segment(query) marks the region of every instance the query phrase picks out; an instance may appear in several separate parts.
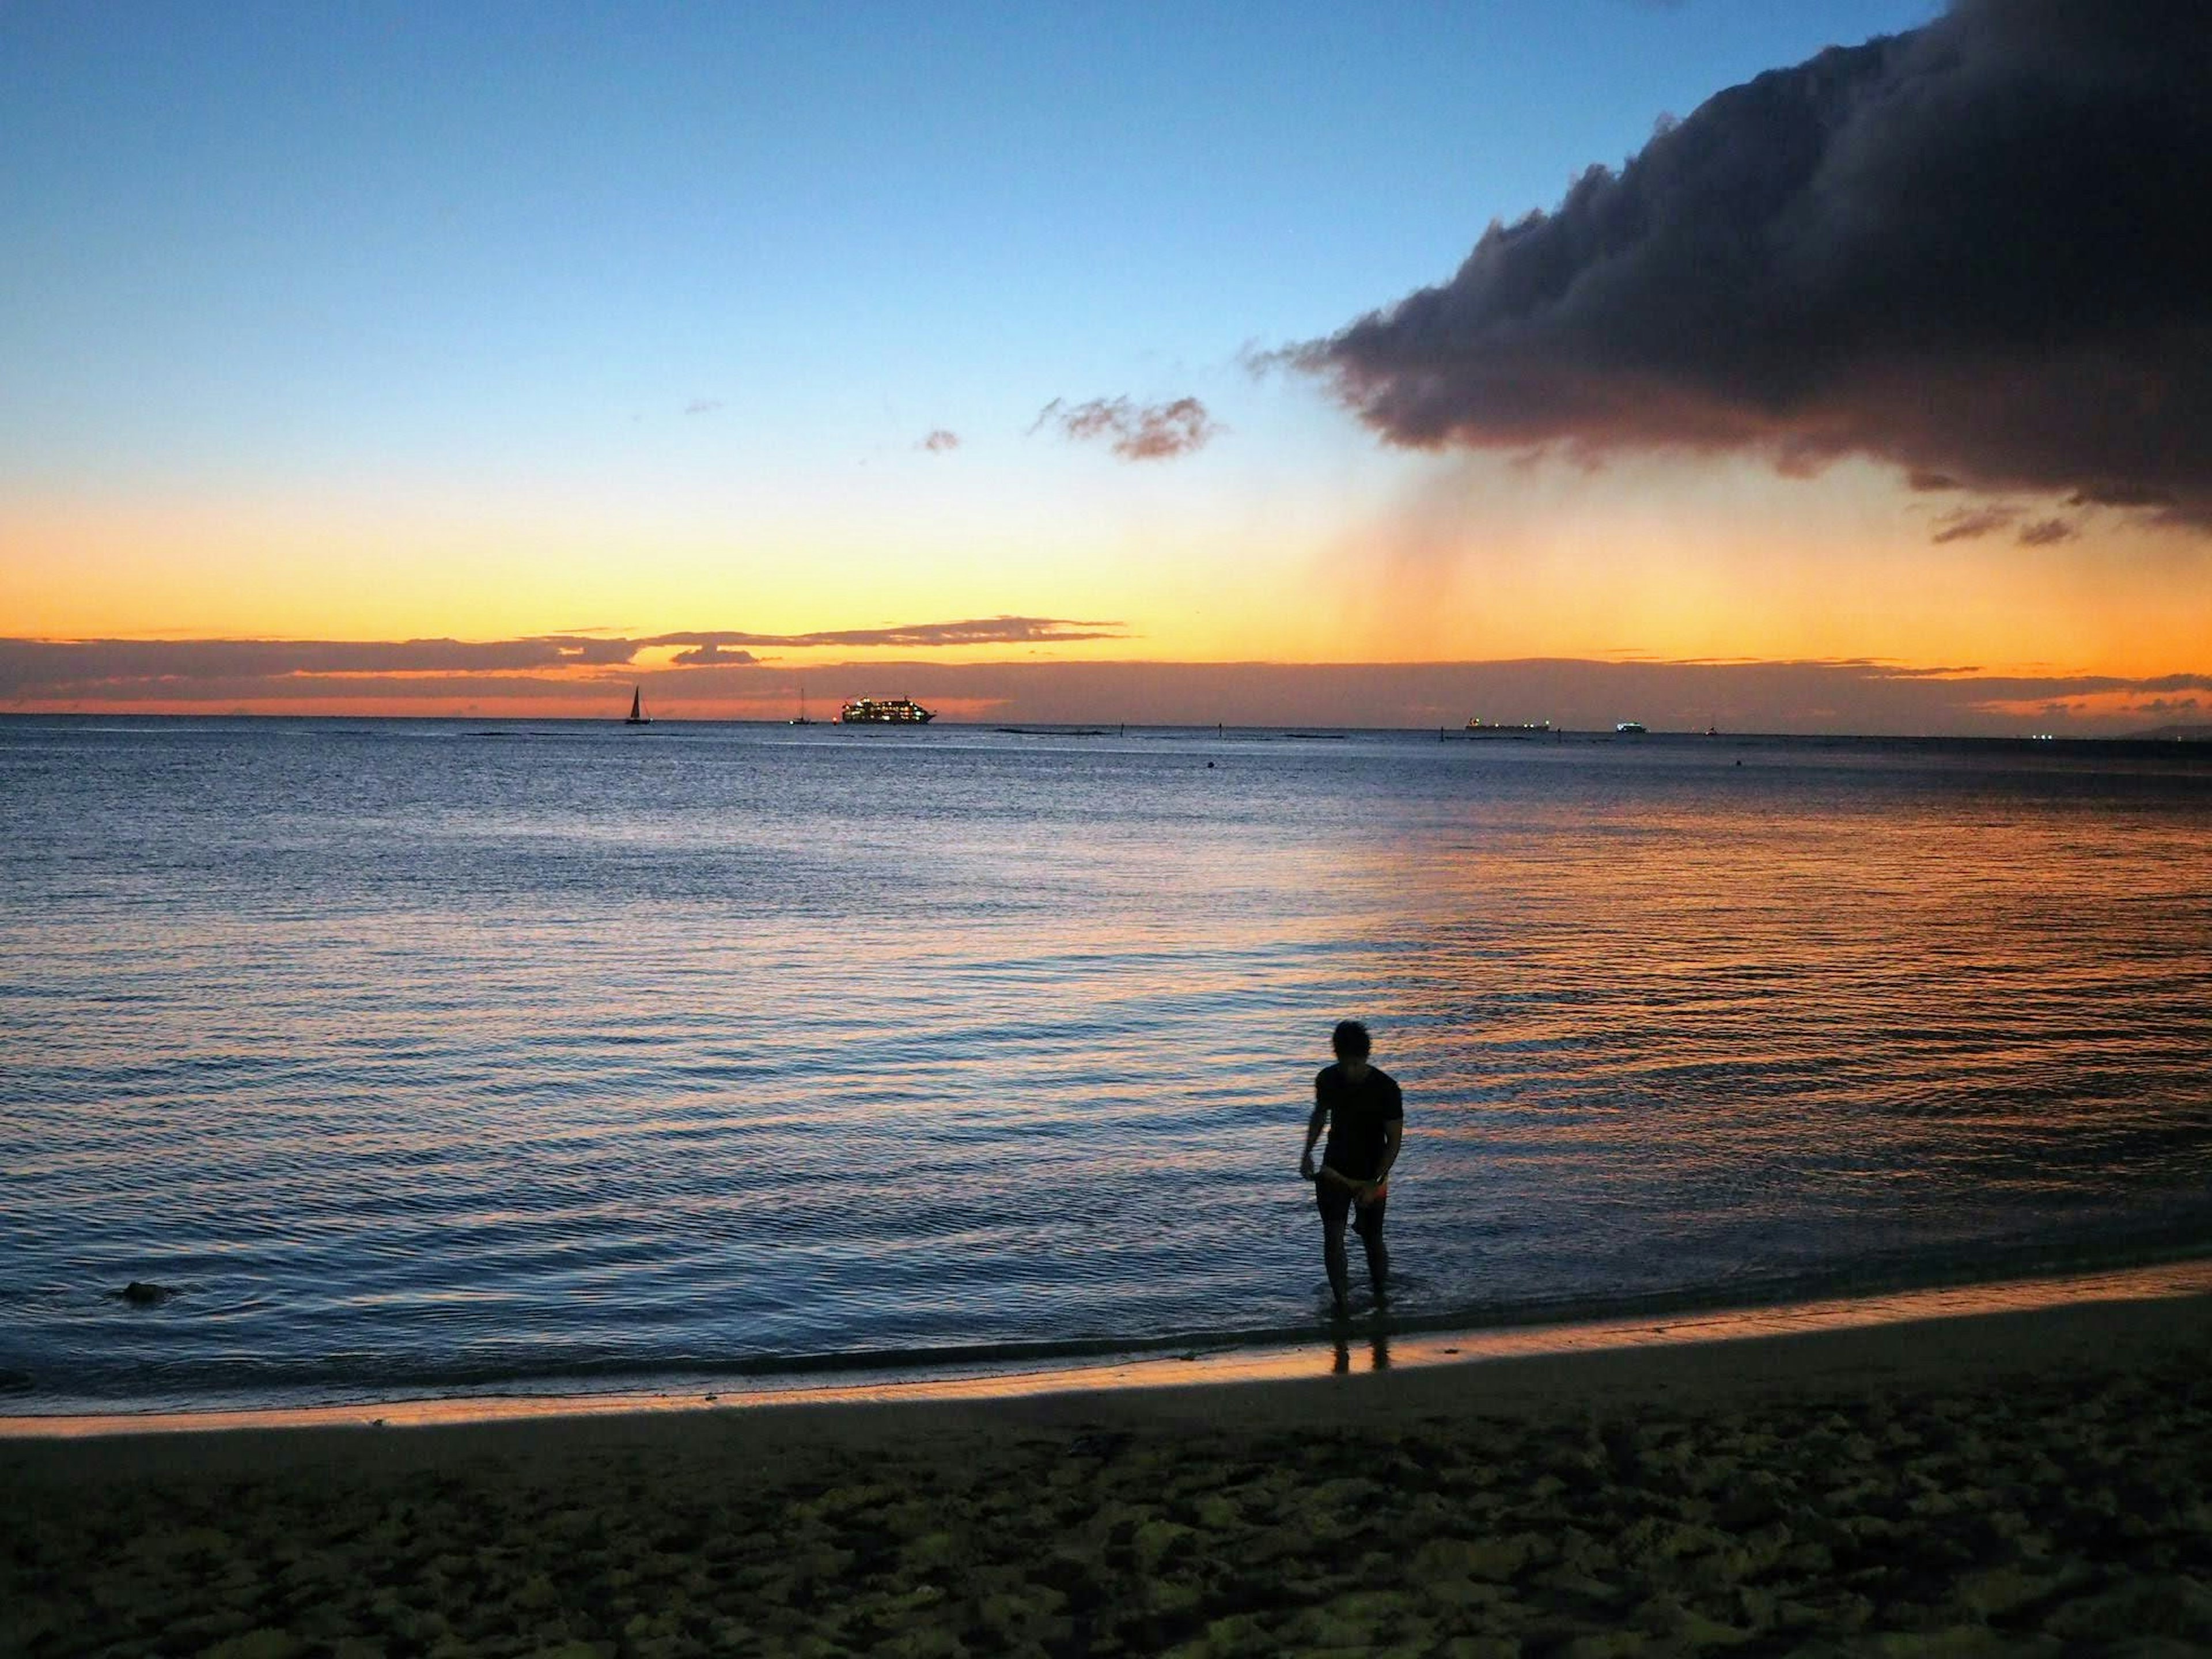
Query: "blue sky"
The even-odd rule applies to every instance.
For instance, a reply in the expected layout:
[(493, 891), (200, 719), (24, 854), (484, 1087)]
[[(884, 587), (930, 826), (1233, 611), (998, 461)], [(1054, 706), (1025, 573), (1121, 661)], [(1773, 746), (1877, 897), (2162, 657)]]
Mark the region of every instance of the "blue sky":
[(442, 465), (459, 453), (497, 470), (518, 449), (608, 465), (617, 420), (664, 421), (703, 400), (763, 468), (823, 467), (933, 428), (1012, 437), (1050, 397), (1170, 390), (1224, 368), (1240, 346), (1321, 333), (1453, 267), (1488, 219), (1552, 204), (1582, 166), (1628, 155), (1662, 112), (1683, 112), (1719, 87), (1818, 48), (1920, 21), (1927, 6), (1595, 3), (1344, 9), (1337, 6), (13, 6), (0, 12), (0, 209), (13, 250), (0, 276), (0, 356), (15, 367), (0, 410), (9, 468), (115, 485), (144, 475), (317, 480), (361, 467)]

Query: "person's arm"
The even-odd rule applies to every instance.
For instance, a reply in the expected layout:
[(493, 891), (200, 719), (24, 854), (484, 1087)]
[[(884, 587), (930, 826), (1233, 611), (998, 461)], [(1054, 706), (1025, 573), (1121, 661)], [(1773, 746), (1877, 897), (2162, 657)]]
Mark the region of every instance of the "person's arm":
[(1301, 1177), (1309, 1180), (1316, 1179), (1316, 1170), (1313, 1159), (1314, 1148), (1327, 1125), (1328, 1109), (1320, 1098), (1317, 1086), (1316, 1103), (1309, 1121), (1299, 1169)]
[(1386, 1122), (1385, 1140), (1378, 1170), (1372, 1181), (1367, 1184), (1365, 1190), (1369, 1195), (1385, 1185), (1400, 1151), (1402, 1140), (1403, 1118), (1394, 1118)]

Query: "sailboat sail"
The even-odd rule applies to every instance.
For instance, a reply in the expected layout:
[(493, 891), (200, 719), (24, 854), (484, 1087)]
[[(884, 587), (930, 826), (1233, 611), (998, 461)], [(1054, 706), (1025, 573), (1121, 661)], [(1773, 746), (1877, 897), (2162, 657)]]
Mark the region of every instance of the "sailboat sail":
[(642, 725), (651, 723), (649, 718), (643, 715), (641, 708), (641, 688), (634, 686), (632, 704), (624, 723), (630, 725)]

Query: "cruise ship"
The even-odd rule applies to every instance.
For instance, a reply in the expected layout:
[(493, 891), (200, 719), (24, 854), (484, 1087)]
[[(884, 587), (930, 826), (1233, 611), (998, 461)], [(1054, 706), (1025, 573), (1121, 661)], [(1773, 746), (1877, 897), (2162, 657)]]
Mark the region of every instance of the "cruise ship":
[(1468, 719), (1460, 735), (1471, 738), (1525, 738), (1548, 736), (1553, 730), (1549, 720), (1510, 724), (1486, 722), (1479, 717)]
[(900, 697), (890, 699), (860, 698), (844, 702), (838, 716), (839, 722), (845, 724), (927, 724), (934, 718), (933, 711), (928, 710), (909, 698)]

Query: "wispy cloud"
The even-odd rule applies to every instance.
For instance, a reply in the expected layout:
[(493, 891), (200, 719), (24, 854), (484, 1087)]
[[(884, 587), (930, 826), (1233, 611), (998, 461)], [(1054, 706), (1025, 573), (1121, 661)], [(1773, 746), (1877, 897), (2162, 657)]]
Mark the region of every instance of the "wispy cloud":
[(2060, 516), (2049, 516), (2024, 522), (2029, 509), (2016, 503), (1994, 502), (1975, 507), (1957, 508), (1937, 518), (1930, 540), (1936, 544), (1977, 539), (2018, 526), (2015, 540), (2020, 545), (2032, 547), (2056, 545), (2076, 539), (2081, 532), (2076, 521)]
[(1967, 508), (1960, 508), (1940, 517), (1929, 540), (1937, 544), (1982, 538), (2012, 526), (2021, 516), (2023, 509), (2012, 504), (1997, 503)]
[(1004, 615), (988, 618), (780, 635), (725, 632), (661, 635), (637, 642), (641, 646), (751, 646), (800, 648), (828, 647), (896, 647), (932, 648), (996, 644), (1040, 644), (1127, 637), (1120, 623)]
[(718, 411), (726, 406), (724, 400), (717, 398), (694, 399), (686, 404), (684, 412), (688, 416), (702, 416)]
[(945, 453), (959, 448), (961, 442), (958, 434), (948, 428), (934, 428), (918, 442), (916, 447), (930, 453)]
[(1125, 397), (1093, 399), (1073, 405), (1057, 398), (1043, 407), (1030, 429), (1032, 434), (1048, 426), (1057, 428), (1066, 439), (1079, 441), (1109, 440), (1114, 453), (1130, 462), (1175, 459), (1203, 448), (1222, 429), (1197, 397), (1185, 397), (1155, 404), (1138, 405)]

